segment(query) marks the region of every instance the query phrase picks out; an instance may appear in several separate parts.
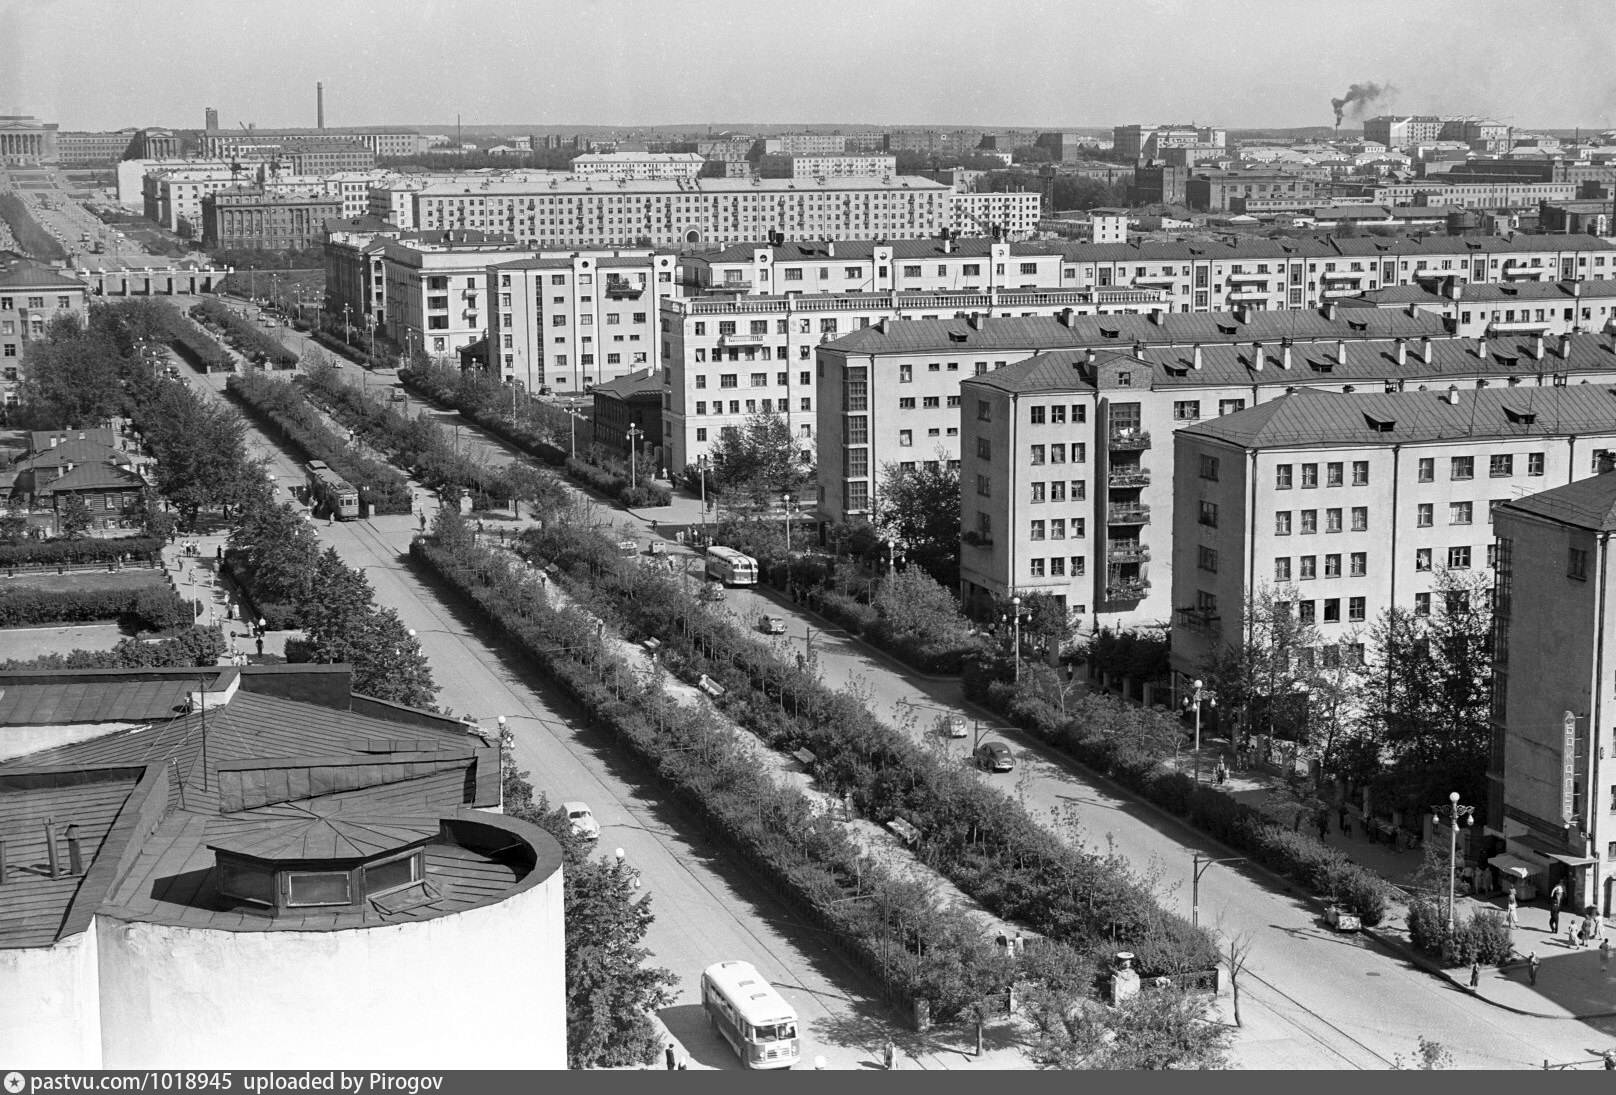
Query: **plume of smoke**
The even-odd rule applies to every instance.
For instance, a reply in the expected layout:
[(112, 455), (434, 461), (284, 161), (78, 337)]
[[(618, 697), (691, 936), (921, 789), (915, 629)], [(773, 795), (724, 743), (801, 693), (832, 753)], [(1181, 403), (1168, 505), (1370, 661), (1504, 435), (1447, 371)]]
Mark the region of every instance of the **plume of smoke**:
[(1351, 86), (1345, 96), (1332, 99), (1332, 106), (1335, 116), (1335, 125), (1338, 129), (1349, 106), (1355, 118), (1362, 117), (1370, 105), (1376, 100), (1388, 94), (1393, 90), (1391, 86), (1368, 82), (1360, 84), (1356, 83)]

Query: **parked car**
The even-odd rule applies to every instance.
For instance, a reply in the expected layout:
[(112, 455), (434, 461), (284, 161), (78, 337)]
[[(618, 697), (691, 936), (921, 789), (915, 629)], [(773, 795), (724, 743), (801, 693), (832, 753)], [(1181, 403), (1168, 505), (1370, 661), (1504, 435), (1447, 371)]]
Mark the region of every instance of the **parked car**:
[(937, 721), (937, 732), (943, 736), (950, 738), (964, 738), (969, 736), (967, 725), (967, 721), (963, 715), (956, 713), (941, 714)]
[(983, 770), (995, 772), (1007, 772), (1013, 770), (1014, 758), (1008, 745), (999, 741), (987, 741), (978, 746), (972, 754), (976, 763)]
[(617, 547), (620, 554), (628, 556), (633, 556), (638, 554), (638, 547), (637, 542), (632, 539), (624, 539), (617, 542)]
[(759, 630), (767, 634), (786, 634), (786, 623), (783, 617), (777, 615), (763, 614), (759, 620)]
[(600, 827), (587, 804), (580, 801), (571, 801), (563, 803), (573, 834), (587, 840), (597, 840), (600, 835)]
[(701, 600), (709, 602), (721, 602), (724, 597), (724, 587), (721, 581), (712, 580), (704, 583), (700, 594)]

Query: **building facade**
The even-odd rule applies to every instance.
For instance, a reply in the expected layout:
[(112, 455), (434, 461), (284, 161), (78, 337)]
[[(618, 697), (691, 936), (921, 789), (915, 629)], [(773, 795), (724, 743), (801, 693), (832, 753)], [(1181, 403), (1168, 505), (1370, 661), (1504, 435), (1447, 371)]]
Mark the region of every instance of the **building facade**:
[(226, 250), (301, 250), (323, 244), (325, 237), (325, 222), (342, 216), (342, 201), (320, 192), (238, 187), (206, 195), (202, 200), (202, 237), (205, 245)]
[(60, 315), (72, 315), (82, 322), (86, 311), (86, 288), (85, 283), (54, 268), (23, 259), (7, 264), (0, 260), (0, 398), (6, 406), (17, 406), (21, 362), (29, 341), (43, 339), (49, 321)]
[(506, 262), (535, 256), (532, 250), (515, 246), (510, 238), (482, 232), (457, 231), (425, 232), (381, 242), (384, 311), (378, 318), (377, 330), (407, 354), (418, 348), (432, 355), (449, 354), (488, 335), (490, 302), (487, 295), (488, 267), (491, 261)]
[(612, 180), (668, 181), (675, 180), (694, 180), (699, 174), (704, 161), (702, 157), (694, 153), (585, 153), (573, 159), (570, 166), (572, 173), (581, 178)]
[(764, 154), (758, 161), (757, 172), (761, 178), (884, 178), (896, 175), (896, 160), (894, 156), (875, 154), (786, 154)]
[(1003, 192), (977, 192), (953, 193), (949, 226), (954, 233), (988, 235), (996, 238), (1027, 239), (1035, 232), (1042, 214), (1042, 194), (1037, 191)]
[(1252, 200), (1267, 203), (1263, 208), (1272, 210), (1276, 202), (1301, 208), (1316, 204), (1317, 182), (1286, 171), (1257, 171), (1245, 169), (1215, 171), (1199, 171), (1191, 174), (1185, 186), (1186, 201), (1192, 209), (1205, 212), (1247, 213), (1247, 203)]
[(630, 437), (633, 430), (633, 452), (662, 464), (661, 421), (663, 382), (654, 369), (637, 371), (595, 387), (592, 393), (593, 403), (591, 426), (594, 443), (627, 458), (630, 452)]
[(17, 115), (0, 115), (0, 164), (28, 165), (55, 162), (57, 158), (58, 127), (56, 123), (43, 123), (31, 116)]
[(136, 141), (138, 131), (133, 126), (115, 132), (82, 132), (64, 131), (57, 134), (57, 162), (64, 167), (101, 167), (113, 165), (124, 158), (126, 153), (137, 151), (131, 147)]

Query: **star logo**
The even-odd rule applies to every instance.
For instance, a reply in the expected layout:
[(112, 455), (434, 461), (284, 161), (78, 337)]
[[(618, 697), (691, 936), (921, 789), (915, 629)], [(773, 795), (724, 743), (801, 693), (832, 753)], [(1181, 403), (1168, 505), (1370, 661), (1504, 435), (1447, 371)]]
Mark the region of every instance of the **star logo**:
[(25, 1077), (21, 1073), (13, 1071), (6, 1074), (4, 1078), (4, 1091), (10, 1095), (18, 1095), (25, 1090), (26, 1084)]

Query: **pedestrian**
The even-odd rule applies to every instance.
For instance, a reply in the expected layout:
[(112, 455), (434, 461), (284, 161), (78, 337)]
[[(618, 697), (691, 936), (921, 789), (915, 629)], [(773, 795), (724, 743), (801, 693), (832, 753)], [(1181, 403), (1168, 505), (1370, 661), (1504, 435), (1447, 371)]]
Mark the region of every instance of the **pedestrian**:
[(256, 640), (257, 653), (260, 658), (263, 656), (264, 650), (264, 641), (262, 636), (259, 636)]
[(1220, 757), (1215, 771), (1216, 783), (1220, 786), (1224, 785), (1228, 776), (1228, 770), (1224, 760)]
[(1339, 831), (1344, 834), (1348, 833), (1348, 808), (1344, 801), (1338, 809), (1338, 823)]
[(898, 1063), (897, 1054), (898, 1052), (895, 1043), (889, 1039), (885, 1045), (883, 1051), (883, 1057), (886, 1070), (896, 1070)]
[(1008, 955), (1010, 946), (1008, 937), (1001, 931), (996, 938), (996, 947), (1002, 958)]
[(1604, 1070), (1616, 1070), (1616, 1050), (1606, 1050), (1603, 1055)]
[(1551, 933), (1558, 933), (1560, 914), (1565, 894), (1565, 887), (1563, 881), (1557, 881), (1555, 885), (1551, 890), (1549, 896), (1550, 906), (1549, 929)]
[(1530, 984), (1535, 986), (1537, 982), (1538, 969), (1540, 964), (1538, 957), (1533, 951), (1529, 956), (1528, 961), (1528, 969)]
[(1506, 906), (1508, 926), (1511, 930), (1518, 928), (1518, 901), (1515, 889), (1511, 888), (1508, 892), (1506, 900)]
[(1568, 948), (1578, 945), (1577, 942), (1580, 930), (1580, 923), (1574, 916), (1569, 918), (1566, 927), (1566, 944)]
[(1024, 954), (1025, 941), (1022, 933), (1018, 930), (1014, 938), (1013, 944), (1014, 954), (1019, 960)]
[(677, 1070), (677, 1056), (674, 1043), (670, 1041), (667, 1045), (665, 1050), (666, 1070)]
[(1316, 826), (1320, 842), (1325, 842), (1327, 837), (1328, 829), (1328, 817), (1326, 813), (1322, 811), (1316, 817)]
[(1610, 957), (1610, 942), (1608, 938), (1601, 939), (1599, 948), (1601, 969), (1602, 972), (1608, 972)]
[(1470, 974), (1469, 987), (1472, 991), (1479, 990), (1479, 985), (1480, 973), (1479, 958), (1473, 958)]
[(419, 526), (422, 531), (425, 530), (427, 521), (424, 509), (419, 516)]

